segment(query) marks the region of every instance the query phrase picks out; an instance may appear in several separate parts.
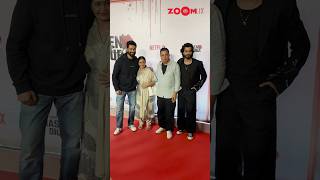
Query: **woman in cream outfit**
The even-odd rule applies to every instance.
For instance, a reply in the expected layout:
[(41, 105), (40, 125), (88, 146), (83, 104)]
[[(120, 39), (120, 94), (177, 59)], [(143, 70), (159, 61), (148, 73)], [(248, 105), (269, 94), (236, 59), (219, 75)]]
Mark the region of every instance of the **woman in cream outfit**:
[(156, 81), (156, 77), (153, 71), (148, 67), (146, 67), (146, 62), (145, 58), (142, 56), (138, 58), (139, 68), (139, 70), (137, 74), (137, 80), (138, 82), (136, 100), (136, 109), (137, 107), (136, 115), (139, 120), (139, 124), (138, 129), (142, 129), (146, 121), (146, 129), (149, 130), (151, 129), (151, 120), (154, 116), (154, 109), (155, 97), (154, 86)]
[(110, 24), (109, 15), (109, 1), (103, 0), (92, 0), (92, 9), (95, 16), (95, 21), (89, 32), (85, 54), (86, 58), (91, 70), (87, 77), (86, 88), (84, 118), (85, 118), (84, 125), (84, 131), (82, 143), (82, 150), (79, 171), (79, 180), (103, 180), (110, 179), (109, 166), (109, 121), (106, 120), (109, 118), (109, 93), (110, 89), (109, 70), (109, 22)]

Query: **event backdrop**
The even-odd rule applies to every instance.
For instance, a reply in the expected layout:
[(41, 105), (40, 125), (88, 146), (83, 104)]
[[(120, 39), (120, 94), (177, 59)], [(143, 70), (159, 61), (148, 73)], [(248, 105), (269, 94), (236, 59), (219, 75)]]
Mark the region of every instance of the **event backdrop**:
[[(170, 51), (171, 56), (171, 60), (176, 61), (182, 57), (180, 50), (184, 43), (189, 42), (193, 44), (195, 48), (194, 58), (203, 61), (208, 77), (204, 85), (197, 94), (197, 117), (199, 120), (206, 121), (209, 119), (209, 97), (210, 51), (210, 33), (209, 29), (210, 23), (210, 13), (209, 0), (200, 0), (202, 1), (190, 0), (134, 0), (127, 1), (119, 0), (113, 0), (111, 4), (111, 31), (111, 74), (116, 59), (123, 53), (126, 47), (126, 41), (133, 39), (137, 44), (137, 51), (136, 56), (145, 56), (148, 66), (155, 69), (160, 60), (159, 50), (163, 47), (167, 47)], [(111, 88), (111, 108), (115, 109), (115, 99), (116, 95), (113, 86)]]

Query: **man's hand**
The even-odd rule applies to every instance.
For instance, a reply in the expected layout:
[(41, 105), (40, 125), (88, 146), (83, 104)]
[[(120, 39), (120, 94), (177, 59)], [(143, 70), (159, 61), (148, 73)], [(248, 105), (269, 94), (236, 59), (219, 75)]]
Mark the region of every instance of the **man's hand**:
[(35, 93), (33, 92), (35, 91), (29, 91), (19, 94), (17, 98), (19, 102), (20, 101), (23, 104), (30, 106), (32, 106), (36, 104), (37, 102), (37, 97)]
[(122, 91), (121, 90), (117, 90), (119, 91), (116, 91), (117, 96), (118, 95), (122, 95)]
[(174, 92), (171, 99), (172, 103), (175, 103), (176, 101), (177, 94), (178, 93)]
[(98, 79), (101, 85), (107, 88), (108, 87), (110, 87), (110, 74), (108, 72), (104, 71), (102, 71), (99, 75), (99, 79)]
[(276, 87), (272, 82), (268, 81), (267, 82), (261, 83), (259, 86), (259, 87), (270, 86), (275, 92), (278, 97), (279, 93)]

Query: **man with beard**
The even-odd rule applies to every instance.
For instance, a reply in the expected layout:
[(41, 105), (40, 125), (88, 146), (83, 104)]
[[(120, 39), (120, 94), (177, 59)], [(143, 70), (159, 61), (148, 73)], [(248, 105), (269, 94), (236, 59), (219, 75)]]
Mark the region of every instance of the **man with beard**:
[(116, 99), (116, 119), (117, 125), (113, 135), (117, 135), (122, 132), (123, 122), (124, 101), (127, 94), (129, 103), (129, 110), (128, 127), (131, 131), (136, 132), (136, 128), (133, 123), (134, 123), (135, 110), (136, 98), (136, 90), (137, 82), (136, 78), (139, 67), (138, 64), (138, 60), (135, 55), (136, 51), (136, 43), (133, 41), (127, 41), (127, 52), (118, 59), (115, 63), (112, 76), (113, 85), (117, 94)]
[(207, 75), (202, 62), (193, 58), (194, 49), (192, 44), (187, 43), (182, 46), (181, 51), (183, 58), (179, 59), (178, 63), (180, 67), (181, 81), (181, 89), (178, 94), (178, 119), (177, 123), (178, 125), (178, 129), (177, 134), (180, 135), (186, 130), (188, 133), (187, 139), (192, 141), (193, 137), (193, 133), (195, 132), (196, 128), (196, 93), (203, 85), (206, 80)]

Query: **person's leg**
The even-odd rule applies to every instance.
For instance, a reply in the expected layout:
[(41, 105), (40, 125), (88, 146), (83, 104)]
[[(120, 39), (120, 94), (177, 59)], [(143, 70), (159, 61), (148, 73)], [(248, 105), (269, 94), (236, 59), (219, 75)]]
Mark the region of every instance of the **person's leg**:
[(154, 105), (155, 97), (153, 96), (149, 96), (148, 102), (147, 105), (147, 109), (146, 107), (147, 111), (146, 124), (146, 129), (149, 130), (151, 129), (152, 121), (153, 116), (154, 118)]
[(136, 106), (135, 113), (136, 113), (139, 124), (138, 127), (140, 129), (142, 129), (144, 124), (144, 114), (145, 110), (144, 105), (144, 100), (143, 96), (142, 91), (141, 89), (137, 89), (136, 94)]
[(166, 105), (165, 114), (166, 116), (165, 120), (166, 124), (166, 128), (164, 128), (168, 131), (169, 131), (173, 132), (174, 128), (174, 115), (176, 104), (176, 102), (172, 103), (171, 99), (167, 99), (165, 101)]
[(240, 142), (241, 140), (241, 119), (239, 113), (237, 112), (237, 108), (233, 94), (230, 89), (223, 92), (217, 97), (216, 116), (216, 154), (215, 161), (216, 159), (215, 168), (215, 175), (217, 180), (240, 180), (242, 177), (242, 169), (241, 146)]
[(80, 156), (80, 141), (82, 134), (83, 126), (84, 101), (84, 97), (83, 92), (76, 92), (68, 95), (55, 97), (54, 102), (57, 109), (57, 113), (60, 124), (60, 134), (62, 142), (61, 158), (60, 167), (60, 180), (77, 180), (78, 171)]
[(20, 180), (41, 180), (43, 175), (43, 159), (45, 148), (44, 142), (45, 132), (48, 116), (52, 106), (52, 97), (48, 96), (38, 95), (38, 100), (37, 104), (33, 106), (21, 105), (20, 119), (21, 141), (21, 150), (20, 159), (19, 172)]
[(246, 104), (241, 106), (240, 112), (242, 117), (244, 121), (244, 180), (275, 180), (276, 158), (276, 98), (271, 96), (255, 104)]
[(138, 128), (141, 129), (143, 128), (144, 124), (145, 121), (147, 121), (141, 118), (138, 119), (139, 123)]
[(136, 100), (136, 91), (130, 91), (132, 92), (127, 92), (129, 104), (129, 111), (128, 126), (133, 125), (134, 125), (135, 112)]
[(158, 119), (158, 123), (160, 127), (165, 129), (166, 128), (165, 117), (166, 119), (165, 112), (165, 99), (163, 98), (158, 97), (157, 100), (158, 111), (157, 114)]
[(117, 95), (116, 98), (116, 127), (119, 128), (123, 128), (123, 119), (124, 107), (125, 95), (124, 93), (121, 95)]
[(171, 139), (173, 137), (172, 133), (174, 129), (174, 115), (175, 103), (172, 103), (171, 99), (164, 99), (165, 108), (164, 111), (165, 116), (164, 121), (165, 122), (164, 124), (167, 136), (167, 139)]
[(187, 98), (186, 100), (185, 94), (183, 90), (182, 89), (180, 93), (179, 91), (178, 98), (178, 115), (177, 122), (178, 130), (182, 131), (185, 130), (186, 126), (186, 104)]
[(189, 95), (185, 102), (187, 115), (186, 122), (186, 129), (188, 133), (194, 133), (196, 130), (196, 105), (197, 107), (196, 100), (196, 92), (195, 92), (192, 90), (191, 90)]

